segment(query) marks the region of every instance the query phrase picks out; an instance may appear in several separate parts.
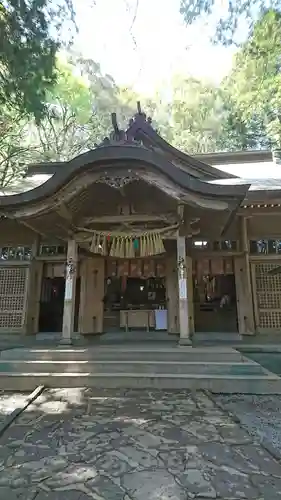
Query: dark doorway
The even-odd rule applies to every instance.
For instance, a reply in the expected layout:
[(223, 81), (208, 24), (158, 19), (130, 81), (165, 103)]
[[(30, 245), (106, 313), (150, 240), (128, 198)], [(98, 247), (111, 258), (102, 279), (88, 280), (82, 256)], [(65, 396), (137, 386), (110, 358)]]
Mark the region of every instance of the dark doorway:
[(104, 311), (104, 331), (115, 331), (120, 329), (120, 311), (153, 311), (161, 309), (166, 309), (166, 294), (165, 279), (159, 277), (143, 278), (139, 277), (137, 278), (125, 277), (110, 277), (105, 280)]
[(194, 302), (195, 324), (195, 331), (200, 332), (226, 332), (233, 333), (238, 331), (238, 323), (236, 297), (235, 276), (231, 274), (226, 275), (209, 275), (201, 276), (200, 279), (194, 279)]
[[(40, 304), (39, 325), (39, 332), (48, 332), (53, 333), (62, 331), (64, 301), (65, 281), (65, 277), (55, 277), (53, 278), (43, 278), (42, 284)], [(78, 278), (76, 284), (75, 314), (74, 321), (74, 332), (78, 331), (79, 306), (80, 304), (80, 278)]]

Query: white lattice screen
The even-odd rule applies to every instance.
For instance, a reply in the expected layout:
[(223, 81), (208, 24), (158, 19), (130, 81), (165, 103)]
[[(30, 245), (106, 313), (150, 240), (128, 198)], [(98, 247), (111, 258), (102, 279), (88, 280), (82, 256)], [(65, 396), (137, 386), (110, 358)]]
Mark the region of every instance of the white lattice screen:
[(25, 315), (25, 309), (27, 285), (27, 275), (28, 269), (25, 267), (8, 267), (0, 267), (0, 330), (10, 331), (11, 330), (21, 330), (24, 325)]
[(257, 263), (255, 266), (255, 276), (256, 294), (259, 319), (259, 329), (268, 331), (281, 329), (281, 274), (272, 275), (268, 274), (269, 271), (277, 267), (278, 263)]

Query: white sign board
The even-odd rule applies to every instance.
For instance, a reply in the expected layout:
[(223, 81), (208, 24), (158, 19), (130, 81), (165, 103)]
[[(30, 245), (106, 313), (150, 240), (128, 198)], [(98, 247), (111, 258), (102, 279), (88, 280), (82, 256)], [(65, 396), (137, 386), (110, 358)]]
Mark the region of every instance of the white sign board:
[(156, 330), (167, 330), (167, 310), (163, 310), (159, 309), (161, 310), (155, 310), (155, 319), (156, 327), (155, 325)]
[(179, 298), (182, 299), (187, 299), (187, 283), (186, 279), (179, 279)]
[(72, 299), (73, 291), (73, 282), (72, 278), (67, 278), (65, 284), (65, 300), (70, 300)]

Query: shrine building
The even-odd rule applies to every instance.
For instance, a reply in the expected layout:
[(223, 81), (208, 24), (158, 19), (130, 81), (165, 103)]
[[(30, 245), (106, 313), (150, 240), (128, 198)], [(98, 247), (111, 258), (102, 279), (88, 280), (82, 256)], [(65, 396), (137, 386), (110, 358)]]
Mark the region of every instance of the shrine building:
[[(255, 166), (273, 164), (277, 161), (271, 151), (260, 151), (210, 154), (190, 156), (172, 147), (159, 135), (138, 104), (138, 111), (125, 131), (119, 129), (115, 115), (112, 116), (113, 130), (109, 137), (89, 151), (67, 162), (45, 163), (28, 167), (26, 176), (14, 190), (1, 191), (0, 199), (0, 332), (7, 334), (35, 335), (39, 333), (60, 334), (62, 343), (70, 343), (74, 337), (126, 331), (133, 336), (136, 331), (166, 331), (172, 335), (178, 335), (181, 344), (190, 344), (194, 332), (250, 335), (281, 332), (281, 194), (281, 182), (269, 179), (263, 182), (255, 180)], [(225, 165), (245, 165), (253, 167), (253, 180), (249, 182), (220, 170)]]

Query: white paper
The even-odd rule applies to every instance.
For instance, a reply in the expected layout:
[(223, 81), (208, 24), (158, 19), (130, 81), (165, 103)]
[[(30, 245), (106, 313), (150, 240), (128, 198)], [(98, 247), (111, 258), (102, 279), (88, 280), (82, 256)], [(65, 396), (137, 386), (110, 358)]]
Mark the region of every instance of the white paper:
[(167, 330), (167, 310), (162, 309), (164, 310), (159, 309), (161, 310), (155, 310), (155, 329), (158, 330)]
[(186, 279), (180, 279), (179, 282), (179, 298), (182, 299), (187, 299), (187, 286)]
[(65, 288), (65, 300), (71, 300), (72, 298), (73, 284), (73, 280), (68, 278), (66, 279)]

